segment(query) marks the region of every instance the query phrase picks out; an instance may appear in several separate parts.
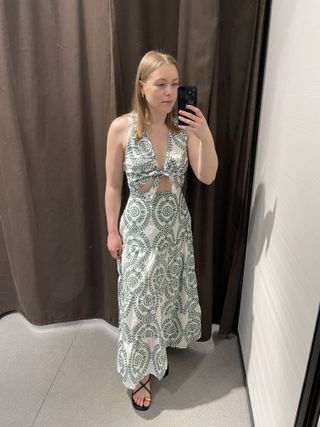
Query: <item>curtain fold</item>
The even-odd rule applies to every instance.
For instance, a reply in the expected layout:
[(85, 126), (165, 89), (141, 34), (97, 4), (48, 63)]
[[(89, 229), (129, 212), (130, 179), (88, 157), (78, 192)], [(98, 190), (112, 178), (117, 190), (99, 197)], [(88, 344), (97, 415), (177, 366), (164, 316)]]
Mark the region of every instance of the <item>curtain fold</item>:
[[(72, 1), (65, 2), (1, 1), (2, 35), (1, 72), (5, 106), (1, 114), (1, 221), (6, 249), (18, 299), (11, 309), (18, 309), (34, 324), (61, 322), (79, 318), (104, 317), (112, 323), (117, 323), (117, 310), (109, 296), (116, 297), (116, 291), (105, 293), (104, 281), (105, 245), (104, 186), (104, 163), (106, 124), (114, 114), (107, 110), (107, 98), (100, 93), (108, 93), (108, 57), (107, 4), (98, 1), (93, 9), (85, 2)], [(1, 313), (8, 309), (6, 301), (1, 299)]]
[[(250, 202), (250, 181), (248, 177), (254, 161), (252, 136), (253, 118), (256, 107), (256, 89), (265, 2), (251, 0), (228, 2), (205, 0), (198, 2), (187, 0), (138, 0), (134, 2), (109, 0), (37, 2), (30, 0), (0, 0), (0, 82), (2, 105), (0, 119), (0, 315), (15, 310), (20, 311), (31, 323), (39, 325), (88, 318), (103, 318), (114, 326), (118, 326), (117, 285), (116, 263), (106, 251), (106, 223), (104, 202), (106, 137), (110, 123), (118, 115), (130, 110), (136, 69), (140, 59), (149, 49), (160, 49), (178, 58), (182, 84), (198, 85), (199, 106), (207, 118), (214, 137), (219, 159), (219, 168), (216, 181), (209, 186), (200, 183), (188, 167), (184, 190), (191, 214), (199, 294), (202, 311), (202, 341), (210, 338), (212, 322), (220, 324), (220, 331), (226, 334), (236, 330), (237, 311), (245, 246), (246, 221)], [(120, 216), (128, 197), (128, 187), (124, 179)]]
[[(10, 22), (7, 18), (7, 11), (3, 3), (0, 3), (0, 16), (2, 33), (0, 39), (1, 77), (1, 95), (3, 108), (0, 116), (1, 142), (0, 168), (1, 212), (1, 224), (2, 232), (1, 251), (4, 255), (3, 262), (4, 271), (1, 271), (1, 305), (5, 306), (5, 310), (12, 310), (18, 302), (22, 311), (32, 311), (38, 314), (40, 306), (40, 298), (34, 286), (37, 268), (36, 263), (37, 252), (36, 243), (33, 238), (33, 234), (37, 227), (37, 221), (33, 207), (31, 179), (28, 169), (30, 160), (22, 143), (24, 136), (23, 119), (18, 112), (21, 98), (17, 92), (21, 84), (15, 73), (16, 66), (19, 59), (17, 52), (17, 47), (12, 41), (12, 28), (10, 28)], [(24, 281), (30, 282), (30, 288), (19, 287), (15, 285)], [(8, 283), (13, 283), (13, 288), (8, 288)], [(34, 297), (29, 296), (33, 292), (35, 293)], [(29, 75), (25, 75), (26, 80)], [(25, 117), (28, 112), (24, 112)], [(8, 304), (13, 303), (12, 307)]]
[(218, 91), (217, 97), (218, 107), (217, 151), (220, 160), (219, 177), (216, 184), (214, 213), (215, 211), (214, 243), (216, 250), (214, 261), (215, 287), (216, 293), (214, 300), (215, 307), (213, 320), (220, 324), (219, 333), (225, 335), (237, 330), (237, 326), (245, 256), (248, 223), (250, 211), (251, 193), (256, 143), (253, 133), (257, 118), (256, 113), (260, 100), (257, 96), (258, 83), (261, 73), (262, 40), (268, 29), (266, 16), (269, 11), (268, 1), (246, 1), (239, 0), (232, 2), (221, 2), (220, 15), (220, 43)]

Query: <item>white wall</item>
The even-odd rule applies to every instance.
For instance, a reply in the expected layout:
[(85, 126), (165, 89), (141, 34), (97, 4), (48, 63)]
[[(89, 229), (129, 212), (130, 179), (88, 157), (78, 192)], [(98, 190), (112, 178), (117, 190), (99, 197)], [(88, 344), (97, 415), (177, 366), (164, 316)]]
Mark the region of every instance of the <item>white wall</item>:
[(252, 408), (256, 427), (293, 427), (306, 369), (320, 298), (320, 64), (320, 2), (316, 0), (273, 0), (261, 114), (248, 240), (239, 327), (239, 337), (244, 359)]

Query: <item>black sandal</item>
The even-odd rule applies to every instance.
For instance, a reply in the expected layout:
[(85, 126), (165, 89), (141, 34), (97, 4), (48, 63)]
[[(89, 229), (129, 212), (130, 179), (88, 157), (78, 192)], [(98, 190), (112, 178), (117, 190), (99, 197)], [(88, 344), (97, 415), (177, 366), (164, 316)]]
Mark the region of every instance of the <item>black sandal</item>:
[(166, 371), (163, 378), (164, 378), (168, 375), (169, 371), (169, 365), (168, 363)]
[[(150, 381), (151, 377), (151, 374), (149, 374), (149, 376), (148, 380), (144, 383), (143, 384), (140, 380), (141, 387), (134, 391), (132, 391), (132, 393), (131, 397), (132, 403), (135, 409), (142, 411), (148, 410), (151, 405), (151, 403), (152, 397), (151, 392), (146, 386), (146, 384)], [(145, 400), (150, 402), (149, 406), (141, 406), (136, 403), (133, 398), (133, 395), (137, 392), (143, 387), (150, 393), (150, 397), (146, 396), (143, 401), (144, 402)]]

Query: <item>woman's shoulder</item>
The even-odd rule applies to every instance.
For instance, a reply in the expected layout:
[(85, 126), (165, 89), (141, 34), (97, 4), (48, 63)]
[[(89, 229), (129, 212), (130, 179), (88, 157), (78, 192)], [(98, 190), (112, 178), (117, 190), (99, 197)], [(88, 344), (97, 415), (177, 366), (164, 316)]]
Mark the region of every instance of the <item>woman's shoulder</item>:
[(128, 139), (130, 139), (130, 134), (132, 131), (132, 126), (134, 119), (134, 115), (131, 113), (127, 113), (117, 117), (111, 122), (109, 130), (109, 135), (111, 140), (118, 144), (122, 146), (124, 153), (128, 143)]
[(121, 132), (126, 130), (129, 126), (130, 119), (128, 114), (124, 114), (122, 115), (117, 117), (112, 121), (109, 128), (116, 132)]
[(131, 125), (132, 125), (137, 121), (137, 117), (135, 113), (134, 112), (130, 112), (119, 116), (113, 120), (110, 126), (111, 127), (116, 131), (127, 131)]

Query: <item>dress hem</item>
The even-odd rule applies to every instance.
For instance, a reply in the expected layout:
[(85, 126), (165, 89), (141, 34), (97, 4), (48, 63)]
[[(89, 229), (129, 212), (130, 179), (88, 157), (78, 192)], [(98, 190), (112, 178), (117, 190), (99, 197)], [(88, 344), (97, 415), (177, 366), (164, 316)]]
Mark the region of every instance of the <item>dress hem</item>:
[[(154, 371), (146, 372), (143, 373), (140, 379), (136, 384), (132, 384), (132, 382), (128, 383), (129, 382), (123, 382), (123, 384), (126, 388), (134, 390), (136, 387), (144, 377), (148, 374), (150, 374), (154, 376), (157, 380), (161, 381), (163, 378), (168, 365), (168, 362), (167, 365), (164, 371), (162, 376), (157, 376)], [(170, 343), (165, 346), (165, 348), (175, 348), (186, 349), (191, 343), (195, 342), (199, 339), (201, 338), (201, 331), (200, 334), (192, 339), (188, 341), (186, 341), (186, 345), (178, 345), (180, 344), (175, 345), (174, 343)], [(120, 374), (119, 370), (118, 373)]]

